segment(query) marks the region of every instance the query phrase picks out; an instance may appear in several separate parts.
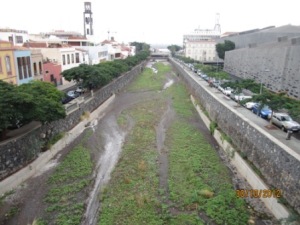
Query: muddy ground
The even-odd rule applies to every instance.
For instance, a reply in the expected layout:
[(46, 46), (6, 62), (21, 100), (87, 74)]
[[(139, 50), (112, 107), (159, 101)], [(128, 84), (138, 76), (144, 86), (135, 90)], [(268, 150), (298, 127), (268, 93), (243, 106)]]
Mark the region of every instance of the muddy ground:
[[(117, 123), (117, 119), (121, 112), (141, 102), (152, 99), (159, 98), (162, 91), (170, 86), (174, 83), (179, 82), (179, 78), (170, 73), (166, 75), (165, 84), (161, 91), (149, 91), (134, 93), (124, 91), (117, 94), (115, 101), (107, 108), (105, 116), (92, 127), (86, 129), (92, 129), (93, 133), (87, 142), (87, 146), (91, 151), (92, 158), (95, 166), (94, 175), (95, 180), (93, 184), (90, 188), (90, 194), (86, 201), (86, 205), (87, 209), (83, 219), (83, 224), (95, 224), (97, 220), (97, 216), (99, 207), (99, 202), (97, 198), (97, 193), (100, 186), (108, 182), (110, 177), (110, 173), (117, 162), (118, 156), (121, 150), (122, 143), (134, 125), (134, 121), (129, 118), (130, 123), (125, 127), (119, 127)], [(53, 172), (55, 168), (69, 151), (73, 149), (82, 139), (83, 134), (71, 144), (64, 149), (45, 166), (45, 170), (40, 172), (38, 175), (30, 179), (15, 190), (15, 193), (8, 196), (0, 207), (0, 225), (23, 225), (32, 224), (35, 218), (39, 218), (44, 216), (45, 205), (43, 199), (48, 190), (46, 181)], [(167, 107), (167, 111), (161, 116), (161, 121), (156, 128), (157, 136), (157, 148), (160, 154), (158, 160), (159, 164), (160, 188), (165, 189), (167, 194), (168, 164), (168, 150), (164, 146), (165, 133), (172, 121), (176, 120), (176, 116), (170, 104), (171, 98)], [(206, 138), (209, 142), (219, 153), (221, 158), (226, 162), (226, 158), (218, 148), (216, 141), (211, 136), (209, 131), (199, 117), (196, 117), (189, 122), (198, 129)], [(238, 177), (234, 169), (228, 164), (232, 172), (233, 182), (235, 185), (239, 184), (239, 188), (248, 186), (241, 177)], [(258, 206), (258, 210), (262, 210), (264, 206), (254, 198), (252, 205)], [(261, 222), (255, 224), (272, 224), (270, 221), (265, 223)], [(202, 219), (207, 219), (203, 214)]]

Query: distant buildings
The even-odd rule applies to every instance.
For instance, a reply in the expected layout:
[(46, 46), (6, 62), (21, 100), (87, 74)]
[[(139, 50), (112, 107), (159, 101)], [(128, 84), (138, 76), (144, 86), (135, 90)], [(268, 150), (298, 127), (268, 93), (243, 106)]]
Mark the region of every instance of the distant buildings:
[(188, 34), (183, 35), (183, 53), (185, 57), (188, 57), (196, 60), (202, 62), (214, 62), (221, 59), (218, 59), (217, 53), (215, 49), (216, 44), (216, 40), (220, 38), (221, 34), (221, 31), (219, 21), (219, 17), (217, 13), (217, 18), (216, 23), (214, 29), (211, 30), (207, 29), (202, 29), (198, 28), (196, 29), (192, 32)]
[(287, 26), (275, 27), (269, 27), (261, 29), (256, 29), (233, 34), (222, 38), (217, 41), (221, 43), (228, 39), (236, 44), (236, 49), (225, 52), (224, 71), (241, 78), (248, 79), (253, 79), (267, 87), (270, 90), (276, 92), (286, 92), (289, 96), (300, 99), (300, 26), (286, 25)]
[(29, 36), (27, 31), (6, 28), (4, 29), (0, 29), (0, 40), (7, 41), (11, 42), (14, 46), (21, 46), (29, 40)]
[(45, 33), (35, 34), (28, 34), (28, 32), (23, 30), (7, 29), (0, 29), (0, 79), (10, 83), (19, 85), (28, 82), (33, 79), (50, 82), (57, 86), (69, 83), (64, 80), (60, 74), (65, 70), (79, 66), (81, 64), (88, 64), (92, 65), (107, 61), (119, 59), (124, 59), (127, 57), (135, 55), (135, 47), (116, 42), (112, 36), (110, 40), (105, 40), (101, 42), (92, 41), (94, 33), (93, 28), (93, 19), (91, 6), (91, 2), (84, 2), (83, 22), (84, 28), (84, 35), (77, 32), (60, 30)]

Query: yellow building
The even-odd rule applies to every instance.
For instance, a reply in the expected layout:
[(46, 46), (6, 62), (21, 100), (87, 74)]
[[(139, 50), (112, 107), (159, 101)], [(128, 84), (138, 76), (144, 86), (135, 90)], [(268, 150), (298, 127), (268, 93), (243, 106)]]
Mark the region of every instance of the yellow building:
[(10, 83), (15, 84), (17, 84), (17, 78), (15, 62), (14, 57), (14, 47), (11, 42), (3, 41), (0, 40), (0, 80)]

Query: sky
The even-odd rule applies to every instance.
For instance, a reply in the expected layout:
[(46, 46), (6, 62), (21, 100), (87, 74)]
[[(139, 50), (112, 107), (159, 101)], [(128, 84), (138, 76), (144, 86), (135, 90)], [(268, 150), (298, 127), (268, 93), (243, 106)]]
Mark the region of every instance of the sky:
[[(216, 14), (220, 14), (219, 21), (221, 28), (221, 33), (230, 32), (238, 32), (271, 26), (277, 27), (289, 24), (299, 26), (300, 24), (299, 10), (297, 0), (276, 1), (272, 0), (190, 0), (115, 0), (110, 1), (90, 0), (92, 7), (94, 25), (94, 35), (96, 40), (102, 41), (108, 38), (108, 30), (109, 32), (109, 37), (114, 36), (116, 41), (125, 43), (134, 41), (143, 42), (150, 44), (164, 44), (169, 45), (173, 44), (182, 45), (183, 35), (192, 32), (195, 28), (206, 29), (213, 29), (216, 21)], [(83, 22), (84, 0), (47, 0), (10, 0), (2, 2), (0, 10), (0, 28), (8, 28), (26, 30), (31, 33), (49, 32), (55, 30), (75, 31), (83, 33)]]

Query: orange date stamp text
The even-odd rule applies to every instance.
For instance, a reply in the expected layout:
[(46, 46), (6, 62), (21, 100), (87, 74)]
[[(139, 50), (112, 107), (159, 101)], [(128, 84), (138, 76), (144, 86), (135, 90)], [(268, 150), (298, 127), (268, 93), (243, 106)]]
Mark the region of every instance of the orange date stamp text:
[(248, 198), (246, 197), (255, 198), (278, 198), (282, 197), (282, 190), (280, 189), (273, 189), (275, 190), (267, 189), (237, 189), (236, 192), (236, 196), (239, 198)]

